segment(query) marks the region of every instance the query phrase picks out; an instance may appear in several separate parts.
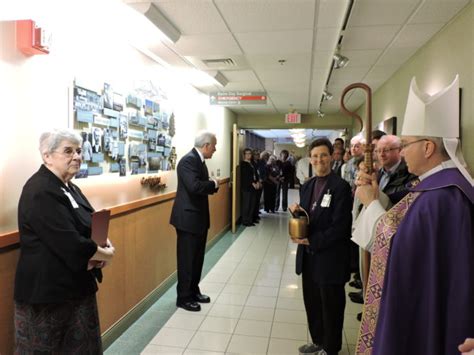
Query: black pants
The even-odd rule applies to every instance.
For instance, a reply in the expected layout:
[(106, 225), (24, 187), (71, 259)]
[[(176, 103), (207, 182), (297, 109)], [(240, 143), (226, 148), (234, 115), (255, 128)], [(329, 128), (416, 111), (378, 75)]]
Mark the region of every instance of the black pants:
[(252, 224), (254, 219), (254, 210), (256, 207), (255, 199), (256, 195), (256, 191), (255, 190), (245, 191), (243, 189), (242, 194), (241, 212), (242, 220), (242, 224)]
[(181, 230), (177, 230), (177, 271), (178, 275), (177, 292), (177, 302), (186, 302), (192, 300), (193, 296), (200, 293), (199, 284), (201, 276), (204, 259), (205, 249), (207, 237), (207, 233), (200, 235), (187, 232)]
[(257, 220), (259, 216), (260, 206), (260, 202), (263, 191), (263, 187), (258, 190), (256, 190), (255, 206), (253, 220)]
[(288, 192), (289, 184), (287, 181), (283, 181), (278, 184), (276, 195), (276, 198), (275, 209), (278, 210), (280, 205), (280, 190), (281, 192), (281, 205), (283, 210), (287, 210), (288, 204)]
[(275, 210), (276, 188), (276, 185), (269, 182), (264, 182), (264, 208), (266, 212), (273, 211)]
[(309, 330), (314, 344), (321, 345), (328, 354), (336, 354), (342, 348), (342, 338), (344, 315), (344, 311), (346, 302), (344, 284), (328, 285), (322, 285), (315, 283), (312, 279), (311, 270), (309, 260), (310, 258), (305, 255), (303, 258), (303, 271), (302, 275), (303, 287), (303, 296), (307, 317)]

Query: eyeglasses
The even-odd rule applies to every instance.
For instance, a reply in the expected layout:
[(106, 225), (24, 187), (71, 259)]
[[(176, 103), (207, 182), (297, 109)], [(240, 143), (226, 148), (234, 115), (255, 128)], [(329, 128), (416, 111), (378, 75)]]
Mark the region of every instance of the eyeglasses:
[(69, 157), (75, 156), (74, 155), (75, 153), (80, 156), (82, 153), (82, 149), (80, 148), (73, 149), (72, 147), (65, 147), (63, 151), (61, 152), (57, 151), (57, 152)]
[(387, 154), (391, 151), (398, 150), (402, 149), (399, 147), (394, 147), (392, 148), (376, 149), (373, 151), (377, 154), (383, 154), (381, 153)]
[(401, 146), (400, 147), (402, 150), (407, 148), (409, 146), (415, 143), (423, 141), (430, 141), (427, 139), (420, 139), (410, 142), (402, 142)]

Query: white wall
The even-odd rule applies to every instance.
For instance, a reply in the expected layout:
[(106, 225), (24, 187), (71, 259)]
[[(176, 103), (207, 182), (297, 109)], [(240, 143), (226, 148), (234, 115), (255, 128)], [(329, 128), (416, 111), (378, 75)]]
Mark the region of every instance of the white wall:
[[(177, 148), (178, 158), (192, 148), (194, 137), (198, 129), (208, 129), (217, 133), (218, 139), (217, 153), (208, 165), (211, 172), (220, 169), (221, 178), (230, 176), (230, 154), (231, 128), (236, 116), (225, 108), (209, 107), (207, 96), (180, 81), (161, 66), (133, 48), (128, 41), (135, 27), (131, 21), (124, 19), (130, 9), (119, 0), (45, 1), (54, 4), (54, 12), (51, 6), (39, 6), (43, 0), (29, 0), (18, 3), (12, 2), (0, 4), (0, 16), (9, 13), (13, 19), (33, 18), (41, 20), (53, 34), (53, 43), (50, 54), (26, 57), (16, 49), (15, 21), (0, 21), (0, 123), (3, 133), (0, 147), (0, 233), (16, 229), (16, 208), (21, 189), (27, 179), (39, 168), (41, 161), (37, 146), (40, 133), (51, 128), (71, 126), (72, 118), (68, 117), (71, 104), (68, 93), (75, 78), (99, 82), (130, 82), (134, 80), (152, 80), (167, 88), (176, 119), (176, 135), (172, 142)], [(87, 179), (101, 179), (101, 176)]]

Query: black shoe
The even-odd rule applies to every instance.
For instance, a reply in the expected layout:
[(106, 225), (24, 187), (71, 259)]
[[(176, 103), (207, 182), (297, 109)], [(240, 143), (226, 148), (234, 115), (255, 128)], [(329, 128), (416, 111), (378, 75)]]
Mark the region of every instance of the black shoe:
[(209, 296), (202, 294), (198, 294), (193, 297), (193, 299), (195, 302), (204, 303), (210, 303), (210, 301), (211, 301)]
[(243, 223), (243, 226), (249, 227), (254, 226), (256, 225), (253, 223)]
[(189, 302), (178, 302), (177, 301), (176, 306), (192, 312), (197, 312), (201, 310), (201, 306), (196, 302), (192, 301), (187, 301)]
[(362, 312), (361, 312), (357, 314), (356, 319), (359, 321), (361, 321), (362, 317)]

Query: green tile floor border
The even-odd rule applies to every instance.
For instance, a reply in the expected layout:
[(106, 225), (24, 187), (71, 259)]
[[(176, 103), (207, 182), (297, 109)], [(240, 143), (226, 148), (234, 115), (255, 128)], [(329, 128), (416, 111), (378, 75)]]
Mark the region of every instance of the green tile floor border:
[[(140, 354), (153, 338), (176, 311), (176, 273), (173, 273), (168, 279), (108, 331), (103, 336), (103, 345), (106, 350), (104, 354), (108, 355), (125, 354), (129, 355)], [(204, 278), (222, 256), (241, 234), (245, 227), (239, 226), (235, 234), (232, 234), (230, 230), (222, 235), (215, 238), (208, 244), (203, 267), (202, 278)]]

